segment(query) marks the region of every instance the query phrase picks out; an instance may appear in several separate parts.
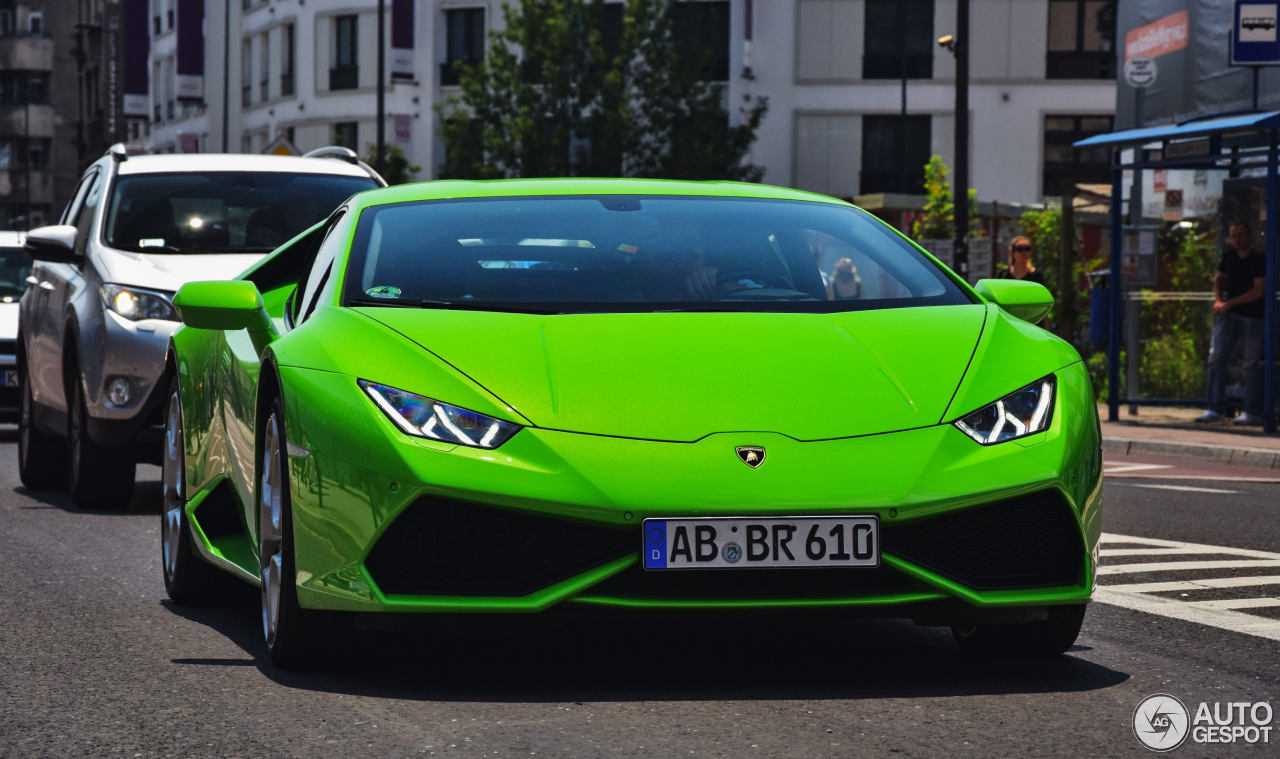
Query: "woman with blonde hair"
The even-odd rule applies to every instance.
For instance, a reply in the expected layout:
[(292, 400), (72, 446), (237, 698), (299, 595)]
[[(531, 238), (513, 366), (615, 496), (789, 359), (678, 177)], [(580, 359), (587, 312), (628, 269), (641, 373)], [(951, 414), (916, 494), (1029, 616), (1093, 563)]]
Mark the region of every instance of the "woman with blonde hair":
[(1017, 236), (1011, 240), (1009, 250), (1009, 267), (997, 270), (996, 279), (1015, 279), (1045, 285), (1044, 275), (1037, 269), (1031, 261), (1033, 249), (1030, 239), (1024, 236)]

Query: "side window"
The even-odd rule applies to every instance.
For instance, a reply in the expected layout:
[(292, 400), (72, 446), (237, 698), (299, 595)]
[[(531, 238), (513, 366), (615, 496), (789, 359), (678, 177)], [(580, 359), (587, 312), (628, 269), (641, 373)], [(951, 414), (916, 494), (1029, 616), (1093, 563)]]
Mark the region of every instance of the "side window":
[(86, 180), (87, 187), (84, 198), (75, 214), (74, 221), (70, 222), (78, 229), (76, 243), (76, 252), (81, 255), (85, 253), (96, 213), (101, 197), (103, 184), (100, 172), (97, 172)]
[(69, 202), (63, 211), (58, 223), (61, 224), (72, 224), (75, 212), (78, 210), (83, 199), (83, 195), (90, 181), (98, 173), (96, 168), (86, 173), (79, 182)]
[(299, 303), (301, 311), (298, 323), (305, 321), (316, 307), (318, 298), (329, 276), (333, 263), (340, 248), (346, 244), (350, 232), (349, 215), (344, 210), (338, 212), (339, 216), (332, 221), (318, 249), (314, 262), (303, 289), (303, 296)]

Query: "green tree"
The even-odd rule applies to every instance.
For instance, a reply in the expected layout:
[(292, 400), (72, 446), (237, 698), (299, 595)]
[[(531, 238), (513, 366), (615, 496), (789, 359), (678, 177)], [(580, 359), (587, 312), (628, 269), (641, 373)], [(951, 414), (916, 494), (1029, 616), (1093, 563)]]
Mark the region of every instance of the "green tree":
[[(949, 181), (949, 168), (941, 156), (933, 155), (924, 167), (924, 183), (926, 199), (922, 217), (913, 224), (912, 234), (917, 240), (934, 239), (952, 239), (955, 234), (955, 222), (954, 197), (952, 187)], [(976, 236), (981, 231), (981, 221), (977, 212), (977, 189), (969, 188), (968, 193), (970, 236)]]
[[(421, 167), (410, 163), (406, 153), (399, 145), (392, 143), (384, 144), (385, 160), (384, 167), (381, 174), (390, 186), (414, 182)], [(376, 144), (366, 143), (365, 154), (362, 160), (371, 166), (377, 166)]]
[(690, 61), (678, 54), (669, 0), (626, 0), (618, 23), (605, 12), (602, 0), (521, 0), (517, 6), (503, 4), (505, 28), (491, 32), (484, 62), (475, 67), (459, 66), (462, 95), (438, 106), (446, 152), (443, 176), (465, 178), (564, 176), (625, 176), (759, 181), (763, 170), (744, 161), (768, 106), (762, 97), (745, 107), (738, 125), (730, 125), (724, 85), (706, 81), (701, 75), (706, 61)]

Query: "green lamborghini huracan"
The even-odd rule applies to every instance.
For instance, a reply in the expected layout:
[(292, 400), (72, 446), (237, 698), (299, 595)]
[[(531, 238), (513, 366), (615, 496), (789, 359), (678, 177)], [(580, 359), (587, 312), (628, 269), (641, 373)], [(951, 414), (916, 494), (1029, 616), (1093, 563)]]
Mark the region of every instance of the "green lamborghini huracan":
[(425, 183), (363, 192), (234, 281), (188, 283), (173, 299), (183, 321), (169, 351), (162, 543), (165, 586), (175, 603), (199, 603), (225, 572), (261, 587), (263, 632), (271, 657), (282, 666), (304, 660), (328, 625), (459, 620), (495, 625), (516, 615), (662, 614), (905, 617), (927, 625), (950, 625), (962, 649), (986, 655), (1056, 655), (1069, 649), (1080, 628), (1097, 568), (1102, 485), (1099, 426), (1089, 377), (1075, 349), (1036, 325), (1053, 305), (1043, 286), (1012, 280), (965, 282), (877, 218), (830, 197), (752, 184), (568, 179)]

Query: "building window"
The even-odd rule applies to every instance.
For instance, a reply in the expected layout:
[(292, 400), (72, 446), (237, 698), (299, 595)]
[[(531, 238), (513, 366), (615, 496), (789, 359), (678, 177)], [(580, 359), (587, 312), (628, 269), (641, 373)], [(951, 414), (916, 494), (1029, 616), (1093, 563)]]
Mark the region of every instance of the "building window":
[(281, 96), (290, 96), (294, 94), (294, 67), (295, 45), (295, 28), (293, 24), (287, 24), (282, 27), (281, 34), (282, 47), (281, 52), (281, 75), (280, 92)]
[(334, 125), (334, 131), (333, 144), (349, 148), (358, 151), (358, 122), (341, 122)]
[(259, 48), (260, 56), (259, 85), (260, 83), (260, 100), (264, 101), (268, 100), (270, 96), (269, 87), (269, 68), (270, 54), (269, 35), (265, 33), (261, 35)]
[(250, 39), (245, 39), (242, 44), (242, 107), (248, 107), (252, 101), (252, 43)]
[(479, 65), (484, 60), (485, 12), (481, 7), (472, 9), (445, 10), (446, 29), (446, 61), (441, 64), (440, 84), (447, 86), (459, 84), (460, 80), (457, 64), (462, 63), (471, 66)]
[(931, 120), (930, 116), (869, 115), (863, 117), (863, 129), (860, 189), (861, 194), (890, 192), (912, 194), (924, 194), (924, 167), (931, 155)]
[(162, 23), (161, 0), (151, 0), (151, 6), (153, 26), (153, 35), (158, 37), (162, 32)]
[(1111, 181), (1111, 151), (1109, 147), (1073, 148), (1073, 142), (1113, 131), (1113, 116), (1045, 116), (1043, 183), (1043, 193), (1047, 196), (1061, 196), (1076, 184), (1087, 183), (1105, 184)]
[(295, 139), (296, 135), (296, 127), (291, 126), (280, 129), (280, 134), (292, 145), (296, 147), (296, 143)]
[(47, 104), (49, 101), (48, 74), (23, 71), (0, 71), (0, 104), (22, 105), (27, 104)]
[(43, 35), (43, 15), (41, 10), (30, 10), (28, 14), (28, 25), (30, 35), (38, 37)]
[(49, 164), (50, 143), (50, 139), (29, 139), (27, 146), (27, 155), (28, 167), (32, 169), (47, 169)]
[(0, 10), (0, 36), (8, 36), (12, 34), (14, 29), (13, 18), (13, 10), (8, 8), (4, 8)]
[(677, 53), (685, 63), (696, 68), (700, 79), (710, 81), (727, 81), (729, 77), (729, 28), (730, 2), (684, 2), (671, 5), (673, 29)]
[(346, 15), (335, 17), (334, 22), (335, 35), (334, 42), (334, 65), (330, 72), (330, 90), (343, 90), (356, 89), (358, 85), (357, 15)]
[(865, 8), (863, 79), (932, 79), (933, 50), (935, 42), (933, 29), (934, 13), (934, 0), (867, 0)]
[(175, 28), (175, 11), (174, 4), (175, 0), (165, 0), (166, 4), (166, 11), (167, 29), (171, 30)]
[(1049, 4), (1048, 47), (1046, 74), (1047, 78), (1098, 79), (1114, 79), (1116, 75), (1116, 0), (1052, 0)]

